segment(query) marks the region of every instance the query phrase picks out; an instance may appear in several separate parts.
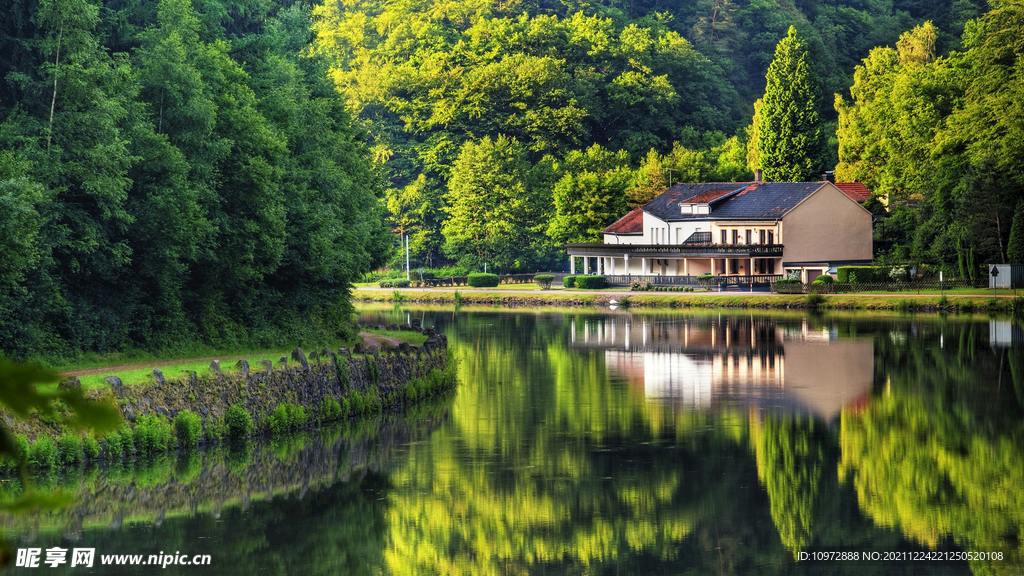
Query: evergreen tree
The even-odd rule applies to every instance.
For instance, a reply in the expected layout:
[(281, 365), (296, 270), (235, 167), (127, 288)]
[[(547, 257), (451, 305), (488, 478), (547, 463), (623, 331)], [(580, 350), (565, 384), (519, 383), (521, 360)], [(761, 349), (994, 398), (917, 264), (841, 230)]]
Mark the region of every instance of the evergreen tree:
[(812, 74), (808, 51), (803, 42), (797, 35), (795, 27), (790, 27), (788, 35), (777, 46), (774, 59), (766, 75), (767, 84), (757, 128), (757, 147), (764, 178), (771, 181), (814, 181), (824, 168), (824, 161), (826, 140), (818, 110), (818, 99), (816, 81)]
[(1007, 249), (1007, 258), (1010, 263), (1020, 263), (1024, 262), (1024, 202), (1018, 202), (1012, 223)]

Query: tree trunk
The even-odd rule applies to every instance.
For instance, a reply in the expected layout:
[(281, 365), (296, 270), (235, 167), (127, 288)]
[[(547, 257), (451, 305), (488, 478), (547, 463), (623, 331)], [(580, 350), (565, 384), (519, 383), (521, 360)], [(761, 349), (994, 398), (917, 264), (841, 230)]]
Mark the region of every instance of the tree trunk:
[(49, 121), (47, 145), (47, 154), (49, 152), (52, 139), (54, 114), (55, 110), (55, 102), (57, 94), (57, 89), (59, 65), (59, 57), (63, 28), (63, 19), (62, 17), (59, 30), (55, 61), (54, 78), (54, 82)]

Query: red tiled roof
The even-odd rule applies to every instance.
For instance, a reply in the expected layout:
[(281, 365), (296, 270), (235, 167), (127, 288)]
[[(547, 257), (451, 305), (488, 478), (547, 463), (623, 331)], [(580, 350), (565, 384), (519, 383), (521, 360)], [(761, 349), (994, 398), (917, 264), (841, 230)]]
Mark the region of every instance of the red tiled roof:
[(843, 193), (858, 203), (862, 203), (871, 197), (871, 191), (863, 183), (857, 182), (838, 182), (834, 185), (839, 188)]
[(713, 201), (735, 191), (735, 187), (734, 189), (711, 190), (696, 195), (681, 202), (685, 204), (705, 204)]
[(643, 234), (643, 213), (642, 209), (638, 207), (633, 210), (625, 216), (609, 226), (601, 232), (611, 234)]

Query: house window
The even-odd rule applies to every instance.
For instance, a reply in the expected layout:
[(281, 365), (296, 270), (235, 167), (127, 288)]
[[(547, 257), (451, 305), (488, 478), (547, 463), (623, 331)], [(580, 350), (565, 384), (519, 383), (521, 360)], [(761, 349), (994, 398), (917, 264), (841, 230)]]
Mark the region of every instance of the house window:
[(767, 273), (770, 274), (775, 274), (774, 265), (774, 259), (770, 259), (769, 261), (768, 259), (768, 268)]
[(767, 236), (767, 244), (771, 245), (774, 244), (774, 235), (773, 231), (768, 231)]
[(732, 229), (732, 244), (734, 245), (738, 244), (738, 230), (734, 229), (733, 231)]
[(748, 229), (746, 231), (746, 244), (752, 244), (752, 231)]
[[(738, 269), (739, 265), (738, 263), (738, 259), (731, 259), (729, 260), (730, 264), (730, 273), (733, 274), (738, 274), (739, 270)], [(736, 233), (736, 231), (734, 231), (734, 236)]]
[(727, 231), (725, 230), (721, 230), (721, 244), (727, 244)]
[(766, 236), (766, 231), (761, 229), (760, 234), (760, 244), (764, 245), (765, 244)]

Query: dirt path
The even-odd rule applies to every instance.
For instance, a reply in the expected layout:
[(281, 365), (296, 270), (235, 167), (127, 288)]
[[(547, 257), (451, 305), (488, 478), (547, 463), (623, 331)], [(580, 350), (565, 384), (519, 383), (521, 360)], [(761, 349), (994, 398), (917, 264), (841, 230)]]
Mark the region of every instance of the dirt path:
[(400, 340), (393, 338), (379, 335), (375, 335), (363, 332), (358, 333), (364, 340), (366, 346), (380, 346), (382, 341), (386, 341), (393, 346), (397, 346), (402, 343)]
[(175, 360), (143, 362), (131, 364), (126, 364), (79, 370), (60, 372), (61, 375), (70, 376), (79, 376), (107, 372), (111, 373), (129, 370), (152, 367), (157, 367), (175, 364), (180, 364), (220, 360), (233, 360), (246, 358), (250, 355), (238, 355), (234, 356), (223, 356)]

